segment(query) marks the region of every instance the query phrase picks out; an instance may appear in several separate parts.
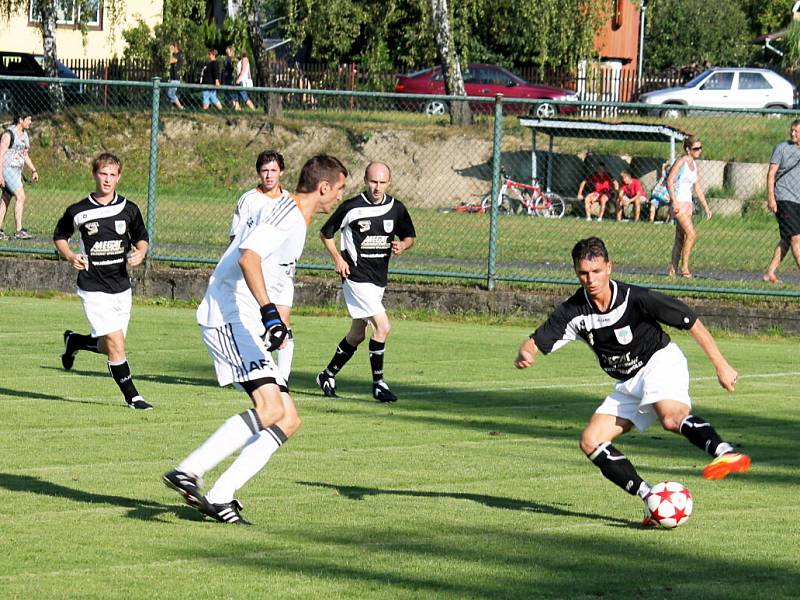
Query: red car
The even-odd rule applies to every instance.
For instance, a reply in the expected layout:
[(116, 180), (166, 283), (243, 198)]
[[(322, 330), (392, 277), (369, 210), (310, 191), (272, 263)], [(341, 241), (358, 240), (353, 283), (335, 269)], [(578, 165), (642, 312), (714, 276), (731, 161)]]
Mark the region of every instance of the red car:
[[(470, 64), (463, 74), (467, 96), (492, 97), (501, 92), (506, 98), (546, 99), (555, 101), (538, 104), (529, 104), (513, 103), (503, 100), (509, 109), (521, 112), (530, 112), (540, 118), (552, 117), (558, 114), (574, 114), (577, 109), (577, 105), (559, 105), (556, 101), (576, 101), (579, 97), (571, 90), (541, 85), (531, 84), (503, 67), (487, 64)], [(406, 75), (399, 75), (395, 89), (396, 93), (445, 95), (444, 85), (441, 67), (434, 67)], [(421, 102), (421, 108), (426, 114), (433, 115), (447, 114), (449, 108), (446, 100), (433, 99)], [(492, 111), (492, 104), (488, 103), (471, 104), (475, 111)]]

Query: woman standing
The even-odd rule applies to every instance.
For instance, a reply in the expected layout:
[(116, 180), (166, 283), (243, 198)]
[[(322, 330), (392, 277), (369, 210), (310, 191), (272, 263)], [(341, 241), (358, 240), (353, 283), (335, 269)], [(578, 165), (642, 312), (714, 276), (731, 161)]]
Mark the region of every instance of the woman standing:
[(685, 155), (677, 160), (672, 167), (667, 178), (667, 185), (672, 206), (672, 212), (676, 222), (676, 229), (669, 274), (673, 278), (680, 268), (682, 277), (691, 278), (692, 274), (689, 268), (689, 261), (692, 250), (696, 242), (697, 235), (693, 222), (693, 191), (698, 198), (708, 219), (712, 215), (699, 182), (698, 168), (696, 160), (702, 151), (702, 144), (696, 136), (690, 136), (685, 139), (683, 144)]
[(253, 87), (253, 83), (248, 55), (246, 51), (242, 51), (237, 64), (237, 71), (236, 84), (244, 88), (238, 92), (241, 100), (250, 110), (255, 110), (254, 104), (245, 89)]

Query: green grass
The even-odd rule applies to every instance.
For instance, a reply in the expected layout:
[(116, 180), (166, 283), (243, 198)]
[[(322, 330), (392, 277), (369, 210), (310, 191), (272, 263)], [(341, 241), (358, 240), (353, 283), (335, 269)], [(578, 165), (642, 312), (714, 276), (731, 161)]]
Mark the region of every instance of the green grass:
[[(800, 285), (793, 277), (792, 257), (787, 257), (783, 270), (788, 276), (785, 283), (777, 286), (763, 283), (760, 277), (770, 259), (776, 240), (776, 227), (773, 217), (754, 211), (743, 217), (716, 216), (710, 220), (697, 220), (698, 238), (691, 264), (697, 279), (674, 281), (666, 277), (674, 234), (674, 226), (610, 221), (588, 223), (569, 215), (561, 219), (533, 218), (521, 215), (506, 216), (498, 219), (497, 277), (508, 280), (525, 280), (545, 278), (573, 281), (574, 275), (569, 261), (570, 251), (576, 240), (592, 235), (600, 235), (606, 242), (619, 271), (633, 282), (674, 286), (775, 291), (798, 293)], [(196, 259), (215, 262), (227, 246), (230, 220), (239, 192), (210, 189), (198, 194), (185, 189), (181, 191), (159, 191), (155, 213), (154, 255), (164, 257), (175, 257), (190, 262)], [(413, 249), (391, 263), (394, 270), (420, 274), (443, 273), (485, 279), (488, 262), (489, 216), (417, 208), (412, 209), (418, 240)], [(87, 192), (64, 180), (35, 186), (30, 193), (25, 226), (37, 237), (33, 242), (6, 241), (0, 245), (7, 248), (35, 248), (52, 252), (51, 231), (66, 205), (81, 198)], [(319, 214), (311, 223), (309, 236), (301, 266), (329, 266), (330, 259), (315, 234), (325, 218)], [(145, 191), (134, 186), (122, 186), (120, 191), (135, 201), (146, 215), (147, 207)]]
[(297, 314), (294, 325), (297, 345), (293, 394), (304, 420), (303, 428), (239, 494), (255, 527), (241, 528), (203, 521), (158, 480), (228, 417), (247, 407), (243, 394), (216, 387), (209, 361), (195, 328), (192, 307), (136, 304), (129, 334), (129, 356), (140, 389), (157, 409), (141, 414), (125, 409), (99, 355), (79, 354), (73, 373), (59, 369), (60, 333), (64, 328), (86, 329), (78, 299), (0, 296), (0, 338), (6, 351), (1, 365), (0, 486), (0, 595), (4, 598), (487, 598), (793, 598), (800, 584), (799, 527), (796, 518), (798, 404), (796, 339), (721, 336), (720, 346), (741, 374), (735, 395), (723, 393), (707, 360), (686, 335), (674, 336), (689, 357), (696, 410), (755, 459), (751, 473), (719, 482), (704, 481), (699, 474), (706, 458), (681, 438), (653, 428), (619, 443), (648, 480), (676, 479), (688, 486), (696, 498), (696, 511), (687, 525), (674, 531), (640, 530), (640, 503), (607, 483), (577, 449), (578, 433), (611, 385), (587, 349), (574, 343), (525, 372), (511, 367), (518, 343), (531, 327), (396, 319), (387, 354), (387, 377), (402, 399), (396, 406), (378, 405), (370, 400), (367, 354), (362, 348), (338, 379), (342, 400), (323, 400), (312, 381), (349, 325), (343, 310), (335, 317)]

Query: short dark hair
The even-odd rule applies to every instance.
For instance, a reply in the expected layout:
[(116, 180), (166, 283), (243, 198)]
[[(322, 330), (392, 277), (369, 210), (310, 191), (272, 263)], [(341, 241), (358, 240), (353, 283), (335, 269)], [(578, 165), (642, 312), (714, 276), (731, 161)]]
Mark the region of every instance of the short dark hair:
[(32, 112), (26, 107), (19, 107), (14, 110), (13, 115), (13, 125), (17, 125), (20, 121), (32, 116)]
[(274, 150), (265, 150), (258, 155), (255, 165), (257, 172), (260, 172), (262, 166), (270, 162), (276, 162), (282, 172), (285, 170), (284, 158), (280, 153)]
[(339, 174), (348, 177), (348, 172), (346, 168), (339, 159), (333, 156), (321, 154), (310, 158), (304, 165), (301, 170), (296, 190), (299, 193), (309, 193), (314, 192), (322, 181), (327, 181), (332, 184), (336, 182)]
[(609, 258), (608, 252), (603, 240), (598, 237), (590, 237), (579, 241), (573, 246), (572, 253), (573, 265), (581, 260), (591, 260), (597, 258), (602, 258), (607, 262)]
[(95, 156), (92, 162), (92, 173), (96, 174), (103, 165), (110, 164), (118, 166), (118, 173), (122, 173), (122, 162), (117, 156), (111, 153), (105, 152)]

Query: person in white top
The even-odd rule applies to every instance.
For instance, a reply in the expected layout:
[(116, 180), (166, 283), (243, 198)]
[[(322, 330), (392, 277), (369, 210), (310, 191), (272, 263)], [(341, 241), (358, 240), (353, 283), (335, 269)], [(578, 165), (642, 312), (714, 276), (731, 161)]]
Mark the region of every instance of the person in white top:
[[(260, 182), (258, 186), (246, 192), (239, 198), (232, 220), (230, 232), (231, 241), (240, 233), (253, 228), (258, 224), (258, 216), (265, 208), (274, 206), (282, 199), (290, 195), (282, 186), (281, 181), (285, 168), (284, 157), (276, 150), (265, 150), (257, 157), (255, 165)], [(294, 340), (290, 322), (291, 310), (293, 304), (295, 264), (290, 261), (280, 264), (273, 264), (273, 270), (267, 278), (269, 296), (276, 305), (282, 321), (286, 324), (288, 331), (284, 344), (276, 351), (276, 362), (283, 378), (287, 383), (291, 373), (294, 345)]]
[(236, 66), (236, 76), (235, 83), (244, 89), (237, 91), (242, 102), (251, 110), (257, 110), (245, 89), (253, 87), (253, 83), (248, 55), (246, 51), (242, 51)]
[(702, 150), (702, 145), (698, 137), (688, 136), (683, 143), (685, 155), (674, 162), (667, 178), (667, 184), (673, 213), (676, 223), (676, 231), (672, 252), (669, 276), (674, 277), (680, 268), (681, 275), (687, 279), (693, 276), (689, 268), (689, 261), (697, 236), (692, 218), (693, 212), (693, 194), (697, 196), (705, 212), (707, 218), (711, 218), (712, 214), (699, 181), (698, 167), (696, 161)]
[[(273, 453), (299, 429), (301, 421), (286, 384), (269, 354), (283, 343), (287, 330), (269, 293), (268, 279), (273, 264), (297, 260), (303, 248), (307, 226), (315, 212), (329, 213), (342, 196), (348, 171), (337, 158), (326, 155), (319, 155), (307, 160), (301, 171), (296, 192), (263, 209), (255, 218), (258, 223), (255, 227), (241, 230), (223, 255), (211, 276), (206, 294), (197, 311), (197, 320), (221, 386), (232, 384), (249, 395), (254, 408), (233, 416), (174, 469), (163, 476), (164, 482), (183, 496), (186, 502), (204, 514), (223, 523), (248, 524), (240, 515), (241, 505), (234, 497), (235, 492), (265, 466)], [(206, 495), (201, 492), (203, 475), (240, 448), (241, 452)]]

